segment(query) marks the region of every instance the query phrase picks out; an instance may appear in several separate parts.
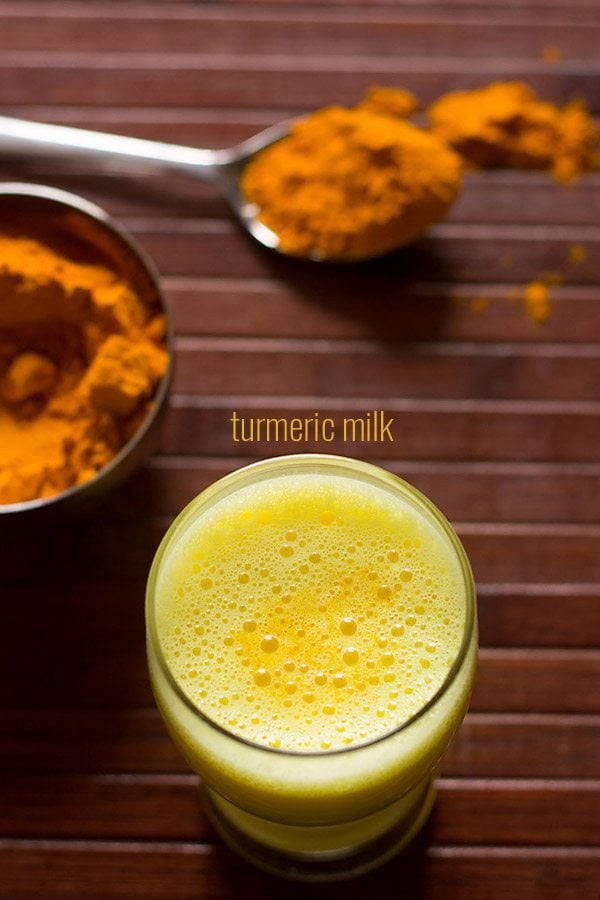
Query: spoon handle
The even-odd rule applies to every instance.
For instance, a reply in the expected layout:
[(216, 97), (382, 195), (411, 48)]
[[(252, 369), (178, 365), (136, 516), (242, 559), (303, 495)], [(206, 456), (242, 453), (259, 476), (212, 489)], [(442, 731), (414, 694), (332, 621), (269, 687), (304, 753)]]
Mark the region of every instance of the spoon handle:
[(38, 160), (50, 157), (56, 160), (74, 161), (83, 160), (105, 169), (137, 173), (169, 174), (175, 171), (186, 172), (210, 181), (218, 178), (222, 151), (199, 149), (57, 125), (40, 123), (0, 116), (0, 154)]

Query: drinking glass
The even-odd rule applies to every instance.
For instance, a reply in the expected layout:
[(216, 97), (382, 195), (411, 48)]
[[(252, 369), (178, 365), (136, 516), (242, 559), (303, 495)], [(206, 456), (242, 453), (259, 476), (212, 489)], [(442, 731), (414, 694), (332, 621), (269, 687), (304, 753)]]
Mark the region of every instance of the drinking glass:
[[(197, 496), (174, 521), (159, 547), (149, 575), (146, 612), (149, 669), (155, 698), (171, 736), (201, 780), (201, 790), (208, 816), (227, 843), (247, 859), (266, 870), (300, 880), (335, 880), (361, 873), (379, 865), (406, 845), (424, 824), (435, 798), (434, 769), (465, 715), (474, 675), (477, 646), (475, 592), (470, 565), (459, 539), (440, 511), (415, 488), (381, 468), (357, 460), (320, 454), (306, 454), (265, 460), (248, 466), (221, 479)], [(351, 746), (332, 749), (287, 750), (256, 743), (221, 725), (190, 699), (167, 662), (157, 621), (157, 584), (168, 569), (173, 552), (192, 528), (202, 528), (203, 519), (221, 503), (250, 485), (292, 478), (309, 473), (346, 480), (384, 492), (402, 509), (422, 517), (458, 566), (464, 603), (460, 646), (443, 682), (427, 702), (408, 719), (386, 733), (379, 733)]]

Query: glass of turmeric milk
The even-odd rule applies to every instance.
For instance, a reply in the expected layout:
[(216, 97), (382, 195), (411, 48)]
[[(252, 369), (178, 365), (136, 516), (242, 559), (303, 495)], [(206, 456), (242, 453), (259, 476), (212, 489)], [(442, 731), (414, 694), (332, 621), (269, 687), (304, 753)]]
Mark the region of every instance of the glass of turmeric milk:
[(301, 880), (333, 880), (361, 873), (386, 860), (410, 841), (424, 823), (434, 801), (434, 768), (466, 712), (475, 669), (477, 634), (474, 585), (469, 562), (455, 532), (434, 505), (410, 485), (376, 466), (343, 457), (307, 454), (262, 461), (228, 475), (204, 491), (183, 510), (162, 541), (150, 571), (147, 595), (148, 664), (156, 700), (172, 737), (200, 778), (207, 813), (223, 838), (243, 856), (267, 870)]

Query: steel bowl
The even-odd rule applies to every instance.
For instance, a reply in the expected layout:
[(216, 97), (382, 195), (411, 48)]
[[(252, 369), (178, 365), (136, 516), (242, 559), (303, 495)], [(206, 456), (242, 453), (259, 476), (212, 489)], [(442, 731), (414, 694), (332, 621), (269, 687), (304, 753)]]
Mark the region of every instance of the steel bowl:
[(69, 258), (105, 266), (127, 282), (149, 308), (165, 314), (167, 325), (168, 368), (155, 393), (153, 407), (134, 434), (106, 466), (88, 481), (50, 497), (8, 504), (0, 504), (0, 522), (23, 522), (28, 525), (88, 511), (133, 472), (155, 450), (171, 382), (174, 358), (172, 320), (153, 264), (132, 238), (100, 207), (71, 193), (50, 187), (31, 184), (6, 183), (0, 186), (0, 233), (36, 239)]

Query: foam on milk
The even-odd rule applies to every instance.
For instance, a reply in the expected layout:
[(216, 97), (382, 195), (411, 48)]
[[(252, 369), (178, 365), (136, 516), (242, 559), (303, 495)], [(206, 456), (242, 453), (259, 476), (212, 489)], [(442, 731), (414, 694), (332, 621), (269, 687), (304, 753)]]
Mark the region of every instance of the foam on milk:
[(298, 751), (328, 750), (356, 745), (389, 732), (415, 714), (438, 691), (459, 651), (467, 602), (460, 568), (447, 538), (413, 506), (378, 486), (340, 476), (307, 473), (256, 482), (217, 502), (192, 523), (165, 556), (156, 587), (156, 614), (163, 652), (176, 681), (200, 711), (227, 730), (263, 746)]

